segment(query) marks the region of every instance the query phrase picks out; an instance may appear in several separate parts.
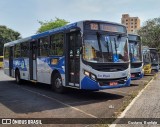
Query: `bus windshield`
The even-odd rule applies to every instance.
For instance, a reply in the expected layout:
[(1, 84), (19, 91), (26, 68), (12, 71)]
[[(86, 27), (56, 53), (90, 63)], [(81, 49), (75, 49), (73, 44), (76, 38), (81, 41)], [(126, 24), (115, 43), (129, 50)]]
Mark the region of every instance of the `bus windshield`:
[(150, 54), (151, 56), (151, 63), (154, 64), (158, 64), (158, 52), (157, 54), (156, 50), (151, 50)]
[(128, 53), (128, 49), (127, 36), (113, 35), (102, 34), (96, 35), (96, 34), (94, 35), (86, 35), (84, 38), (83, 59), (89, 62), (101, 63), (112, 62), (128, 62), (129, 60)]
[(131, 62), (138, 62), (142, 61), (142, 56), (141, 49), (140, 45), (141, 46), (138, 42), (130, 42), (129, 45), (130, 52), (130, 56)]
[(150, 64), (151, 62), (150, 55), (150, 51), (148, 50), (143, 50), (143, 60), (144, 64)]

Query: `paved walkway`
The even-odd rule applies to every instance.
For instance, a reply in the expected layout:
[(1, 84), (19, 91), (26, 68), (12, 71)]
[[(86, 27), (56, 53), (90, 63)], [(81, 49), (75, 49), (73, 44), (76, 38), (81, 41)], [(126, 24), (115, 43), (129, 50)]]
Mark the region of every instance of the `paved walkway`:
[[(111, 125), (111, 127), (147, 127), (160, 127), (160, 78), (160, 73), (158, 73), (155, 79), (150, 82), (147, 86), (133, 101), (126, 109), (121, 115), (120, 118), (141, 118), (143, 119), (116, 119), (119, 120), (126, 120), (128, 124), (123, 124)], [(150, 118), (159, 118), (159, 119), (148, 119)], [(156, 122), (159, 122), (159, 125), (156, 125)], [(143, 118), (148, 118), (147, 120)], [(147, 122), (149, 123), (146, 123)]]

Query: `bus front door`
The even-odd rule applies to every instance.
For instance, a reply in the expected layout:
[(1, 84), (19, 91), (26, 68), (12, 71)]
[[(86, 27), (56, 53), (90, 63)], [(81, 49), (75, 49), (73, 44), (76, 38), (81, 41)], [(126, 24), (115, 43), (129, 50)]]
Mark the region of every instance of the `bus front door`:
[(68, 51), (67, 49), (66, 65), (66, 81), (67, 85), (74, 87), (78, 87), (79, 89), (80, 85), (79, 86), (80, 82), (80, 43), (81, 45), (80, 38), (80, 32), (71, 32), (73, 33), (69, 33), (67, 37), (68, 43), (67, 47)]
[(13, 75), (13, 51), (14, 47), (10, 47), (9, 54), (9, 76), (13, 77), (14, 73)]
[(30, 67), (30, 80), (35, 80), (36, 82), (37, 78), (37, 61), (36, 63), (37, 55), (37, 41), (31, 41), (30, 44), (30, 50), (31, 48), (30, 53), (30, 65), (29, 63)]

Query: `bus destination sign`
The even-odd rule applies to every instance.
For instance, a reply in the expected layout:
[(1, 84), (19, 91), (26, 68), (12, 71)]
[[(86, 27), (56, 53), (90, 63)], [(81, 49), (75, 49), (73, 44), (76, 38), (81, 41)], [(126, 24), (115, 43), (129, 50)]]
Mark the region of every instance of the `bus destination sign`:
[(126, 31), (125, 27), (120, 25), (112, 24), (106, 24), (102, 23), (104, 24), (100, 23), (102, 24), (94, 23), (89, 23), (87, 28), (87, 24), (86, 26), (86, 29), (94, 30), (98, 30), (110, 32), (114, 32), (125, 33)]

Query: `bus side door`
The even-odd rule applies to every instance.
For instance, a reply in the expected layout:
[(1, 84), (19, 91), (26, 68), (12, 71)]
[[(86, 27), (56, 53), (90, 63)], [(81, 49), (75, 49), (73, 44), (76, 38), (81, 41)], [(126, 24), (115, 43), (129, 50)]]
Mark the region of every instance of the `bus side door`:
[(67, 43), (66, 48), (67, 46), (66, 51), (67, 51), (66, 56), (66, 67), (65, 65), (66, 69), (65, 69), (66, 71), (66, 85), (74, 87), (78, 87), (79, 89), (80, 85), (79, 86), (80, 82), (80, 50), (81, 44), (80, 39), (81, 35), (80, 37), (80, 32), (78, 31), (70, 33), (67, 34)]
[(38, 46), (37, 41), (31, 41), (30, 44), (30, 58), (29, 62), (30, 74), (30, 80), (35, 80), (36, 82), (37, 78), (37, 48)]

